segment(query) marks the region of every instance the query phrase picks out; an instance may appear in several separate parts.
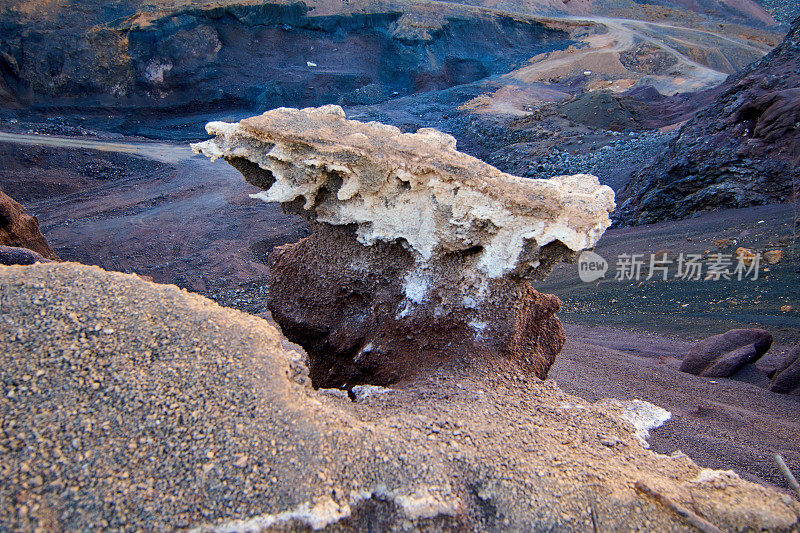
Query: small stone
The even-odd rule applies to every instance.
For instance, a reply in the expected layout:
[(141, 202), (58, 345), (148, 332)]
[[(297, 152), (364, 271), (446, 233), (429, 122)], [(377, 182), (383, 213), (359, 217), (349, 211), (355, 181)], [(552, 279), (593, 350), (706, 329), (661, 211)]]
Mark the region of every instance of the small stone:
[(741, 261), (745, 266), (751, 266), (755, 260), (756, 254), (753, 250), (742, 247), (737, 248), (735, 253), (737, 259)]
[(763, 256), (767, 263), (772, 265), (776, 264), (784, 259), (784, 254), (783, 250), (771, 250), (764, 253)]
[(612, 447), (616, 446), (619, 442), (619, 439), (615, 436), (600, 435), (600, 443), (608, 447)]

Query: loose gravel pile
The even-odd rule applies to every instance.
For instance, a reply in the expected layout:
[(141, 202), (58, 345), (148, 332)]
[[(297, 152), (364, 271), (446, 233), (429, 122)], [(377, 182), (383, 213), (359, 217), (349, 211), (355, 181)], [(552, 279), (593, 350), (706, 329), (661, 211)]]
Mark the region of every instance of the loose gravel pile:
[(761, 0), (762, 4), (769, 13), (780, 23), (789, 24), (800, 15), (800, 4), (795, 0)]
[(511, 168), (512, 172), (525, 177), (540, 179), (547, 179), (553, 176), (586, 173), (596, 175), (603, 184), (607, 184), (616, 190), (626, 183), (631, 173), (649, 164), (665, 149), (676, 133), (655, 130), (625, 133), (606, 131), (596, 131), (590, 136), (599, 139), (585, 141), (579, 137), (567, 139), (567, 143), (574, 145), (569, 148), (553, 148), (544, 153), (539, 146), (533, 143), (520, 143), (510, 145), (492, 154), (492, 162)]

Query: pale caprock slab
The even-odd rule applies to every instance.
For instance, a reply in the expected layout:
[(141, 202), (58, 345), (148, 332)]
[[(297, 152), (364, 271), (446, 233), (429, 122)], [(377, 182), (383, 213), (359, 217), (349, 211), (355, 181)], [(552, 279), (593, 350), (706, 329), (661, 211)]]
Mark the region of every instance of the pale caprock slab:
[(558, 242), (565, 246), (553, 252), (565, 255), (593, 247), (611, 222), (608, 214), (614, 209), (614, 192), (592, 175), (557, 176), (546, 180), (515, 177), (457, 150), (454, 137), (426, 127), (415, 133), (404, 133), (398, 128), (374, 122), (365, 123), (347, 119), (341, 107), (334, 105), (307, 109), (279, 108), (237, 123), (210, 122), (206, 130), (215, 138), (192, 145), (194, 150), (212, 158), (245, 159), (271, 174), (265, 191), (254, 196), (267, 201), (286, 203), (300, 200), (316, 221), (336, 225), (356, 225), (359, 242), (368, 246), (378, 240), (391, 241), (404, 240), (424, 263), (448, 253), (470, 250), (479, 254), (474, 267), (487, 277), (536, 272), (542, 247)]

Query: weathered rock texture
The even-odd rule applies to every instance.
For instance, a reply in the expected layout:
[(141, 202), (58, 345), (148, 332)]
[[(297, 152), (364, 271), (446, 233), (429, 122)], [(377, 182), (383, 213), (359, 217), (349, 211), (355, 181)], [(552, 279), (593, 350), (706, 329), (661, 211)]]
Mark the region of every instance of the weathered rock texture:
[(754, 363), (766, 353), (772, 344), (773, 338), (768, 331), (761, 329), (737, 329), (702, 340), (695, 345), (680, 366), (680, 370), (687, 373), (709, 377), (728, 377), (734, 374), (745, 365)]
[(563, 329), (555, 315), (561, 303), (555, 296), (538, 293), (527, 283), (502, 277), (485, 281), (482, 287), (486, 294), (483, 301), (472, 303), (476, 288), (465, 275), (469, 258), (453, 254), (418, 274), (412, 256), (401, 244), (379, 242), (369, 248), (359, 244), (352, 234), (337, 227), (317, 224), (312, 235), (298, 243), (277, 248), (270, 257), (271, 283), (269, 293), (269, 308), (287, 336), (305, 348), (312, 358), (311, 375), (313, 383), (323, 387), (343, 386), (361, 383), (389, 384), (413, 374), (416, 370), (447, 362), (464, 362), (471, 357), (501, 355), (518, 362), (527, 370), (544, 379), (565, 341)]
[(526, 280), (544, 277), (556, 262), (594, 245), (610, 223), (609, 214), (614, 207), (613, 192), (590, 175), (561, 176), (546, 180), (528, 180), (507, 174), (456, 150), (454, 138), (429, 128), (409, 135), (392, 126), (347, 120), (338, 106), (313, 109), (279, 109), (233, 124), (214, 122), (207, 127), (217, 138), (193, 146), (212, 158), (224, 157), (243, 172), (248, 181), (266, 190), (255, 197), (281, 203), (288, 209), (305, 215), (314, 223), (311, 237), (275, 250), (271, 258), (270, 311), (291, 340), (304, 346), (311, 357), (312, 378), (318, 386), (342, 386), (366, 382), (391, 384), (415, 369), (450, 360), (493, 355), (507, 356), (543, 379), (565, 339), (555, 313), (561, 305), (557, 298), (537, 293)]
[(796, 191), (796, 184), (800, 183), (800, 71), (800, 19), (796, 19), (782, 44), (766, 56), (728, 79), (721, 87), (721, 94), (715, 102), (682, 127), (679, 135), (653, 164), (634, 175), (630, 183), (619, 193), (620, 209), (615, 215), (615, 224), (634, 225), (688, 217), (699, 211), (727, 208), (738, 208), (789, 200)]
[(35, 252), (47, 259), (59, 259), (50, 248), (40, 231), (37, 218), (25, 212), (23, 206), (4, 193), (0, 190), (0, 245), (11, 247), (26, 248)]
[(797, 531), (800, 505), (787, 496), (743, 480), (732, 473), (703, 470), (686, 457), (657, 455), (643, 448), (623, 410), (612, 402), (589, 403), (561, 392), (555, 384), (481, 366), (462, 373), (435, 372), (413, 383), (356, 401), (310, 388), (301, 355), (288, 350), (279, 332), (264, 320), (224, 308), (173, 286), (148, 283), (137, 277), (75, 264), (53, 263), (0, 268), (0, 301), (4, 302), (0, 331), (0, 501), (0, 530), (95, 530), (297, 531), (312, 528), (333, 531), (592, 531), (593, 520), (601, 531), (693, 531), (680, 516), (633, 488), (639, 481), (700, 514), (724, 531)]

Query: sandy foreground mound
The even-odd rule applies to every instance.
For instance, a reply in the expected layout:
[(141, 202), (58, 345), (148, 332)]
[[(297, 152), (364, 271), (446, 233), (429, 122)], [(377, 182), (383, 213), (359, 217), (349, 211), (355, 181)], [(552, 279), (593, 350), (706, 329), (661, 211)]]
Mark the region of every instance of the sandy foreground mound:
[(0, 377), (3, 387), (0, 405), (0, 529), (53, 530), (103, 527), (152, 530), (183, 528), (224, 531), (275, 529), (388, 530), (404, 528), (506, 530), (592, 530), (593, 519), (601, 530), (691, 530), (680, 517), (633, 486), (640, 481), (726, 530), (797, 530), (800, 506), (787, 497), (740, 479), (735, 474), (701, 470), (687, 458), (657, 455), (642, 447), (631, 424), (622, 420), (623, 406), (608, 402), (593, 405), (562, 393), (556, 385), (501, 368), (474, 367), (458, 374), (443, 368), (393, 389), (361, 388), (354, 402), (342, 393), (311, 389), (302, 356), (288, 349), (279, 332), (263, 320), (223, 308), (199, 296), (94, 267), (66, 263), (0, 268)]

